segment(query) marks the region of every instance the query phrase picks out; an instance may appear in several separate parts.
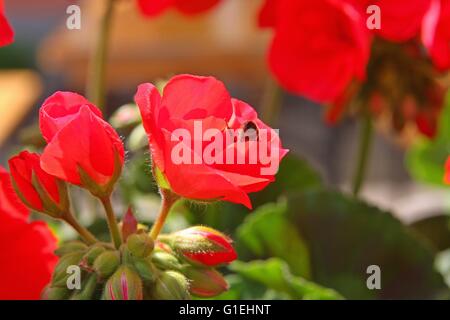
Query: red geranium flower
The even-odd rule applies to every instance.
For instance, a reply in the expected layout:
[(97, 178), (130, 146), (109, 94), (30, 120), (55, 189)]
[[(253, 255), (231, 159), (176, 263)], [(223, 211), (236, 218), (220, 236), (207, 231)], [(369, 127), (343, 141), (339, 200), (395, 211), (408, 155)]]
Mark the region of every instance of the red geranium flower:
[(260, 15), (260, 24), (266, 26), (273, 26), (275, 34), (269, 52), (269, 67), (282, 86), (289, 91), (301, 95), (318, 102), (333, 102), (343, 95), (349, 84), (355, 79), (364, 80), (366, 68), (370, 52), (370, 37), (361, 9), (348, 0), (319, 0), (315, 1), (303, 0), (269, 0)]
[(450, 68), (450, 0), (433, 0), (432, 5), (429, 10), (423, 21), (422, 36), (422, 40), (434, 64), (439, 70), (443, 71)]
[(211, 8), (221, 1), (219, 0), (161, 0), (138, 0), (138, 5), (141, 11), (144, 15), (152, 17), (160, 14), (171, 7), (175, 8), (182, 13), (188, 15), (192, 15), (196, 14), (201, 13)]
[(100, 110), (80, 95), (69, 92), (57, 92), (46, 100), (40, 110), (40, 126), (42, 134), (48, 143), (41, 157), (41, 165), (43, 170), (52, 175), (76, 185), (84, 184), (79, 172), (81, 168), (97, 186), (103, 187), (112, 184), (118, 178), (117, 172), (121, 170), (124, 160), (124, 149), (121, 139), (112, 127), (103, 119)]
[(1, 273), (0, 299), (25, 299), (30, 300), (39, 299), (41, 292), (46, 284), (50, 281), (52, 271), (57, 261), (57, 257), (53, 253), (56, 248), (56, 239), (44, 222), (27, 222), (28, 211), (20, 202), (14, 192), (11, 183), (8, 173), (4, 169), (0, 167), (0, 275)]
[(3, 0), (0, 0), (0, 47), (8, 45), (12, 43), (13, 42), (14, 34), (12, 29), (9, 23), (4, 14), (4, 9)]
[[(226, 200), (252, 207), (247, 193), (259, 191), (273, 181), (279, 162), (287, 152), (281, 145), (278, 135), (257, 118), (257, 114), (248, 104), (230, 97), (223, 83), (211, 77), (199, 77), (188, 75), (180, 75), (171, 79), (166, 86), (162, 97), (154, 85), (147, 83), (139, 86), (135, 99), (140, 109), (145, 129), (148, 134), (153, 163), (159, 171), (163, 173), (173, 192), (186, 198), (202, 200)], [(230, 130), (243, 131), (250, 128), (261, 136), (243, 141), (229, 138)], [(270, 164), (259, 157), (254, 161), (237, 161), (236, 157), (249, 159), (251, 151), (257, 148), (274, 157)], [(206, 154), (211, 154), (211, 159), (206, 159)], [(269, 170), (272, 166), (276, 167), (274, 172)], [(181, 156), (181, 161), (173, 158)], [(178, 153), (180, 146), (183, 150)], [(182, 133), (184, 137), (177, 136)], [(266, 145), (264, 140), (269, 140)]]

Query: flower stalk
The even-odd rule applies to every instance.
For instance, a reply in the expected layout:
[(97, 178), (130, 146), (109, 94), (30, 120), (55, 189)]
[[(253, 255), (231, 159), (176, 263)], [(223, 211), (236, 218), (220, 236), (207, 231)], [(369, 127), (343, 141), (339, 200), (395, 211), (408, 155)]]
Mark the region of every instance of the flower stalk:
[(62, 221), (63, 220), (75, 229), (81, 237), (87, 244), (91, 245), (98, 242), (98, 240), (96, 237), (80, 224), (70, 212), (68, 212), (62, 217)]
[(366, 175), (370, 154), (373, 137), (373, 126), (371, 118), (369, 112), (366, 111), (364, 117), (361, 127), (359, 147), (357, 165), (353, 181), (352, 193), (356, 197), (358, 196), (363, 185)]
[(150, 235), (152, 239), (156, 240), (163, 227), (167, 217), (170, 211), (173, 206), (180, 198), (179, 196), (167, 189), (162, 189), (160, 191), (162, 199), (160, 211), (156, 220), (152, 227), (151, 232), (150, 230)]
[(267, 83), (264, 94), (262, 103), (261, 116), (262, 120), (266, 123), (273, 126), (277, 124), (281, 110), (282, 105), (283, 101), (283, 90), (274, 79), (270, 78)]
[(113, 208), (112, 207), (111, 200), (109, 196), (107, 197), (100, 198), (100, 200), (105, 210), (108, 225), (112, 240), (116, 249), (120, 248), (122, 241), (118, 225)]

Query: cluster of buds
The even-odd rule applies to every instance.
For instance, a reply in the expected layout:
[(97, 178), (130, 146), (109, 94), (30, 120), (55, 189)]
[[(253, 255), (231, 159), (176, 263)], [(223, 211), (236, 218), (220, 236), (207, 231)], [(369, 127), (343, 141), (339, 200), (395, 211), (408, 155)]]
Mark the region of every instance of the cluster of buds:
[[(220, 272), (215, 269), (236, 259), (236, 253), (231, 244), (231, 239), (216, 230), (201, 226), (196, 226), (170, 234), (160, 235), (155, 242), (145, 229), (134, 222), (128, 213), (122, 224), (122, 235), (124, 242), (119, 249), (115, 249), (111, 244), (98, 243), (89, 246), (77, 241), (66, 243), (55, 252), (61, 257), (56, 267), (50, 285), (43, 291), (42, 298), (51, 300), (72, 299), (76, 300), (93, 299), (116, 300), (181, 300), (190, 299), (192, 295), (200, 297), (215, 297), (228, 289), (228, 284)], [(71, 274), (68, 270), (74, 266), (80, 270), (80, 287), (73, 289), (69, 286)]]

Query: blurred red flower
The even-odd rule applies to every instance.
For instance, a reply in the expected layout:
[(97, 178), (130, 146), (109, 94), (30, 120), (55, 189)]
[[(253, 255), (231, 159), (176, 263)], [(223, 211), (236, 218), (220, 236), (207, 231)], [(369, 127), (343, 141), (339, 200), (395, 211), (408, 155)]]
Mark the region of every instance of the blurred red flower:
[(260, 26), (273, 26), (275, 33), (268, 56), (270, 69), (283, 87), (289, 91), (301, 95), (318, 102), (332, 102), (340, 98), (344, 93), (349, 84), (355, 79), (364, 80), (366, 68), (369, 59), (371, 38), (360, 8), (348, 0), (319, 0), (315, 1), (301, 0), (268, 0), (260, 13)]
[(450, 157), (448, 157), (445, 165), (445, 169), (444, 182), (445, 183), (450, 185)]
[(434, 64), (439, 70), (443, 71), (450, 68), (450, 0), (433, 0), (432, 5), (427, 13), (423, 22), (422, 35), (422, 40)]
[(116, 172), (121, 169), (124, 161), (124, 147), (118, 134), (102, 117), (101, 111), (83, 97), (75, 93), (69, 92), (57, 92), (44, 102), (40, 110), (40, 126), (42, 134), (48, 143), (41, 157), (41, 165), (43, 170), (52, 175), (76, 185), (81, 185), (80, 168), (84, 170), (92, 181), (99, 186), (106, 186), (114, 181)]
[(265, 1), (259, 13), (258, 22), (260, 27), (275, 27), (276, 25), (277, 12), (278, 8), (278, 4), (281, 0), (265, 0)]
[(138, 5), (141, 11), (144, 15), (152, 17), (160, 14), (171, 7), (176, 8), (180, 12), (187, 15), (194, 15), (205, 11), (211, 8), (220, 2), (220, 0), (188, 0), (190, 1), (182, 0), (138, 0)]
[[(180, 75), (171, 79), (164, 89), (162, 98), (155, 86), (148, 83), (140, 85), (136, 94), (135, 100), (140, 109), (145, 129), (148, 134), (153, 163), (164, 175), (174, 193), (187, 198), (201, 200), (226, 200), (252, 207), (247, 193), (259, 191), (272, 182), (280, 161), (287, 151), (281, 147), (281, 143), (277, 134), (257, 118), (257, 114), (248, 104), (230, 97), (223, 83), (211, 77), (200, 77), (189, 75)], [(235, 160), (238, 154), (249, 158), (249, 152), (257, 146), (260, 151), (265, 147), (261, 140), (255, 139), (241, 143), (235, 140), (227, 141), (228, 129), (245, 130), (249, 126), (259, 132), (267, 132), (269, 141), (266, 152), (276, 158), (272, 163), (263, 163), (260, 157), (252, 164), (248, 161), (241, 164)], [(178, 130), (185, 130), (191, 137), (181, 140), (187, 150), (183, 157), (195, 160), (188, 163), (174, 161), (172, 153), (180, 143), (174, 136)], [(219, 150), (213, 158), (223, 160), (210, 163), (201, 158), (213, 143), (200, 141), (206, 132), (215, 130), (216, 135), (207, 140), (217, 142)], [(275, 172), (267, 173), (264, 169), (270, 169), (271, 165), (276, 165)], [(232, 151), (233, 159), (224, 159), (228, 151)], [(197, 128), (201, 122), (201, 129)]]
[(4, 7), (3, 0), (0, 0), (0, 47), (8, 45), (12, 43), (14, 39), (14, 33), (8, 21), (5, 16), (4, 11)]
[(423, 19), (433, 0), (355, 0), (360, 3), (364, 12), (365, 12), (370, 5), (376, 5), (380, 8), (381, 16), (381, 25), (379, 30), (375, 29), (374, 32), (381, 37), (388, 40), (396, 42), (403, 42), (411, 39), (419, 35)]
[(0, 299), (4, 300), (8, 299), (21, 299), (32, 300), (39, 299), (41, 292), (46, 284), (50, 281), (52, 271), (57, 262), (57, 256), (53, 253), (56, 248), (56, 239), (48, 227), (44, 222), (28, 222), (27, 219), (29, 214), (27, 210), (20, 202), (14, 192), (11, 183), (9, 175), (4, 169), (0, 167), (0, 273), (2, 276), (1, 282)]

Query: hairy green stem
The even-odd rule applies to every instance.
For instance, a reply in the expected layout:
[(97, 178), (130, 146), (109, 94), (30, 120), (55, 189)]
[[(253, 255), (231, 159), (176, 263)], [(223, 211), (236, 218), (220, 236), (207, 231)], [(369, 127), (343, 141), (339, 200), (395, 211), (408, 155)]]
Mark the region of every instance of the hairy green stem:
[(83, 240), (90, 245), (98, 242), (98, 238), (97, 240), (94, 235), (81, 225), (70, 212), (69, 212), (64, 215), (62, 219), (76, 230)]
[(154, 223), (150, 232), (150, 235), (155, 241), (163, 227), (167, 217), (171, 209), (176, 202), (179, 198), (179, 196), (166, 189), (161, 189), (161, 193), (162, 199), (160, 211), (157, 218)]
[(110, 197), (105, 197), (100, 199), (105, 210), (109, 229), (115, 248), (120, 248), (122, 241), (121, 236), (116, 218), (111, 203)]

